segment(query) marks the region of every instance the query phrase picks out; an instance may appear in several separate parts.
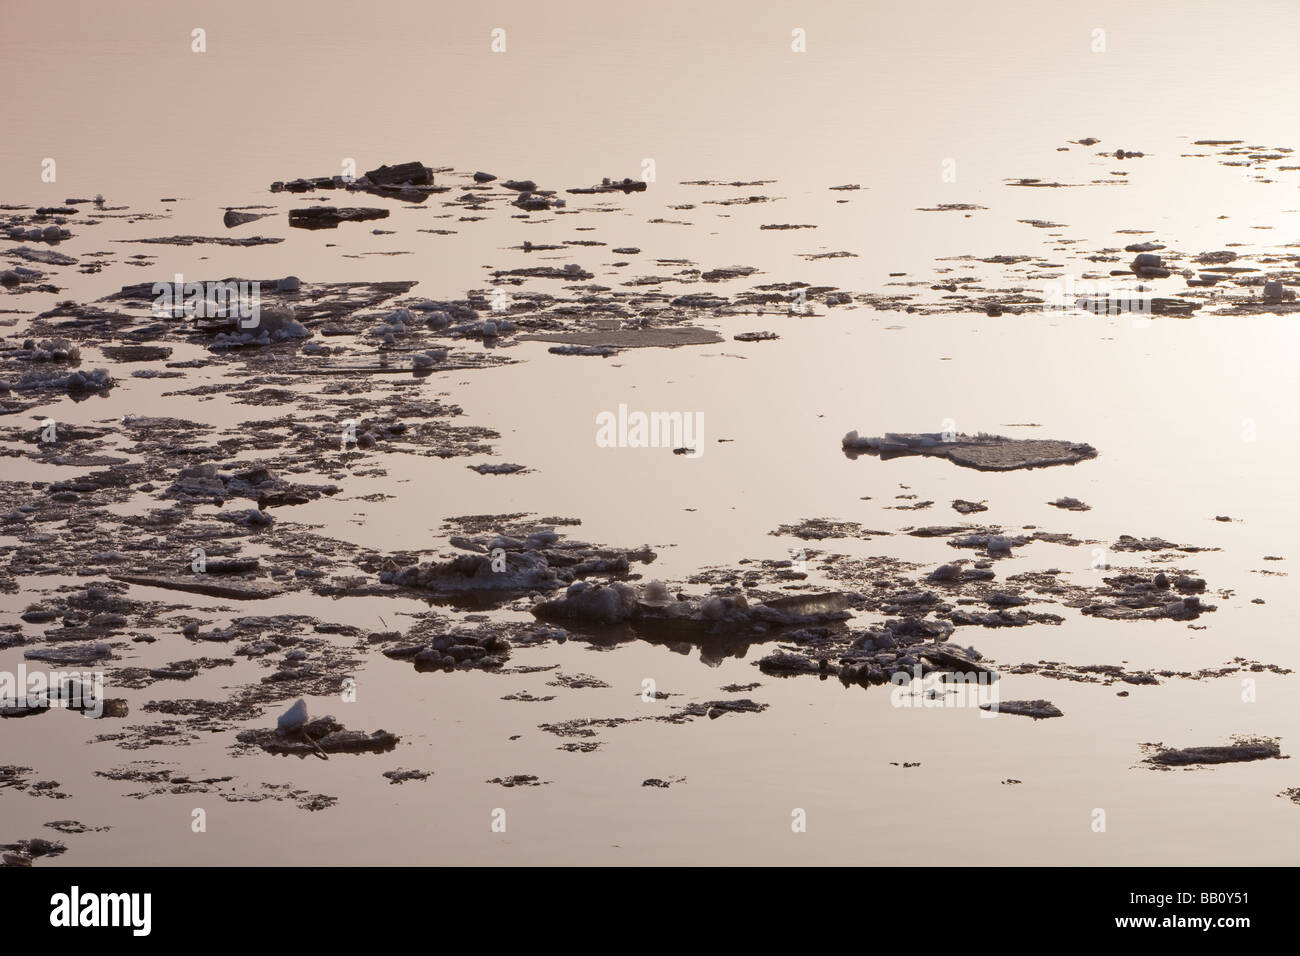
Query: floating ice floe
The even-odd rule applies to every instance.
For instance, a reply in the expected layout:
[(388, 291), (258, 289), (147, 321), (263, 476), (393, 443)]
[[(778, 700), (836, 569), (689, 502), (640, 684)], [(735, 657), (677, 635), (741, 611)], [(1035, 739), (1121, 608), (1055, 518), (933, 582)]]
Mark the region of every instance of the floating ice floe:
[(936, 433), (887, 433), (881, 437), (862, 436), (855, 430), (846, 434), (841, 442), (845, 454), (852, 458), (862, 453), (879, 455), (882, 459), (918, 455), (946, 458), (958, 465), (986, 471), (1001, 471), (1075, 463), (1096, 457), (1097, 451), (1088, 444), (1058, 440), (1016, 439), (982, 433), (975, 435)]

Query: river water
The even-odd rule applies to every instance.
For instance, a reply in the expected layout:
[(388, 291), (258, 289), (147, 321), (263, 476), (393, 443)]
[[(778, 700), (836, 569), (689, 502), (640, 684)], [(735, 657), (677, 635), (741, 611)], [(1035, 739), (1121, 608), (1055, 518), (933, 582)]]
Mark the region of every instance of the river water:
[[(799, 281), (853, 292), (920, 292), (925, 303), (942, 302), (932, 286), (959, 274), (1038, 296), (1064, 278), (1110, 269), (1087, 257), (1153, 239), (1187, 256), (1230, 247), (1244, 259), (1292, 269), (1299, 200), (1294, 172), (1228, 166), (1195, 140), (1239, 140), (1266, 151), (1300, 146), (1294, 3), (1089, 3), (1085, 13), (1024, 2), (827, 5), (756, 10), (750, 4), (497, 4), (490, 12), (452, 4), (224, 3), (116, 7), (9, 2), (0, 10), (0, 74), (10, 103), (0, 158), (5, 203), (51, 204), (99, 193), (111, 204), (170, 216), (165, 222), (108, 220), (58, 248), (70, 255), (113, 249), (118, 260), (93, 276), (64, 270), (59, 296), (85, 303), (145, 279), (300, 275), (305, 281), (417, 280), (419, 296), (456, 298), (491, 287), (491, 270), (576, 262), (614, 288), (626, 278), (676, 272), (655, 259), (756, 267), (759, 272), (690, 292)], [(1064, 711), (1062, 720), (982, 719), (978, 710), (892, 707), (888, 689), (765, 677), (752, 664), (763, 653), (703, 662), (698, 651), (630, 641), (608, 650), (581, 642), (515, 650), (512, 662), (596, 675), (610, 687), (547, 688), (554, 672), (422, 674), (375, 654), (358, 673), (358, 701), (308, 701), (358, 727), (385, 727), (402, 735), (393, 754), (329, 760), (231, 756), (227, 736), (131, 754), (68, 713), (0, 722), (3, 762), (36, 768), (70, 798), (0, 792), (0, 839), (50, 835), (44, 823), (69, 818), (112, 829), (73, 837), (55, 864), (868, 863), (1295, 863), (1300, 809), (1277, 795), (1300, 782), (1288, 760), (1159, 773), (1139, 766), (1141, 743), (1216, 745), (1235, 733), (1300, 738), (1294, 674), (1254, 674), (1248, 702), (1239, 676), (1122, 687), (1014, 675), (1003, 697), (1048, 698)], [(1060, 627), (961, 629), (962, 640), (996, 661), (1125, 662), (1128, 667), (1196, 671), (1241, 659), (1300, 669), (1298, 616), (1287, 571), (1300, 535), (1300, 413), (1291, 397), (1300, 333), (1288, 314), (1119, 317), (973, 310), (920, 314), (864, 306), (701, 319), (724, 343), (675, 349), (629, 349), (610, 359), (552, 355), (537, 341), (510, 345), (516, 363), (434, 375), (424, 383), (494, 430), (494, 457), (530, 470), (511, 477), (477, 476), (462, 460), (391, 455), (384, 476), (349, 478), (344, 494), (294, 508), (293, 520), (381, 551), (444, 551), (451, 515), (533, 513), (581, 518), (575, 537), (617, 546), (648, 544), (659, 553), (648, 575), (678, 582), (701, 569), (785, 556), (808, 543), (770, 533), (807, 517), (856, 522), (895, 534), (811, 544), (849, 556), (888, 555), (938, 565), (955, 556), (944, 540), (896, 532), (960, 521), (951, 499), (987, 500), (980, 522), (1111, 543), (1124, 533), (1219, 549), (1178, 558), (1210, 583), (1215, 613), (1186, 622), (1113, 622), (1072, 613)], [(298, 202), (266, 186), (413, 159), (454, 170), (533, 179), (547, 189), (640, 176), (651, 159), (656, 177), (644, 194), (572, 198), (579, 214), (465, 222), (435, 199), (335, 231), (289, 230), (283, 214), (230, 233), (285, 237), (279, 246), (116, 246), (117, 239), (218, 233), (222, 210), (262, 202), (279, 211)], [(883, 461), (840, 453), (840, 437), (884, 432), (958, 430), (1086, 441), (1100, 452), (1074, 467), (986, 474), (924, 457)], [(642, 683), (707, 701), (724, 685), (757, 681), (766, 713), (602, 731), (600, 750), (572, 754), (536, 725), (575, 717), (640, 716)], [(227, 802), (208, 794), (127, 799), (132, 787), (93, 773), (137, 759), (293, 786), (339, 798), (330, 810), (307, 814), (289, 802)], [(237, 432), (263, 409), (172, 394), (176, 380), (126, 378), (103, 399), (49, 403), (27, 414), (76, 425), (164, 412)], [(705, 423), (699, 457), (593, 442), (596, 415), (628, 407), (699, 413)], [(302, 613), (372, 629), (422, 609), (420, 601), (286, 595), (255, 613)], [(1058, 567), (1081, 580), (1096, 575), (1093, 550), (1039, 542), (1016, 551), (1015, 570)], [(184, 686), (184, 697), (218, 696), (250, 665), (205, 672)], [(23, 581), (21, 593), (0, 596), (0, 621), (16, 621), (37, 589), (72, 582)], [(64, 469), (7, 456), (5, 478), (54, 480)], [(26, 318), (55, 299), (43, 294), (6, 295), (2, 306)], [(523, 241), (597, 240), (556, 254), (518, 251)], [(198, 368), (184, 383), (242, 387), (220, 367)], [(435, 775), (392, 787), (381, 770), (418, 766)], [(505, 790), (484, 781), (532, 773), (549, 783)], [(935, 501), (926, 513), (894, 510), (898, 494)], [(779, 342), (737, 343), (743, 330), (775, 330)], [(222, 617), (221, 600), (185, 595), (184, 602)], [(167, 692), (165, 684), (126, 694), (134, 707)], [(1042, 257), (1026, 267), (980, 261), (997, 255)], [(1047, 504), (1074, 495), (1093, 508), (1064, 512)], [(1067, 188), (1013, 188), (1005, 180), (1038, 178)], [(129, 267), (123, 249), (158, 257), (149, 268)], [(749, 195), (772, 197), (749, 206), (705, 202)], [(191, 810), (208, 811), (207, 833), (191, 832)], [(21, 649), (0, 650), (0, 669), (15, 670)], [(56, 159), (57, 183), (41, 182), (42, 159)], [(553, 701), (521, 703), (500, 698), (525, 690)], [(741, 187), (687, 185), (687, 181), (772, 182)], [(1162, 295), (1183, 291), (1178, 275), (1156, 285)], [(791, 50), (792, 30), (806, 30), (806, 53)], [(504, 808), (507, 833), (492, 832), (492, 811)], [(795, 809), (807, 811), (807, 832), (791, 832)], [(506, 30), (506, 51), (492, 53), (492, 30)], [(136, 588), (139, 597), (177, 601), (176, 594)], [(191, 49), (194, 28), (206, 30), (206, 53)], [(763, 224), (816, 224), (817, 229), (761, 230)], [(1116, 160), (1107, 150), (1142, 150), (1142, 158)]]

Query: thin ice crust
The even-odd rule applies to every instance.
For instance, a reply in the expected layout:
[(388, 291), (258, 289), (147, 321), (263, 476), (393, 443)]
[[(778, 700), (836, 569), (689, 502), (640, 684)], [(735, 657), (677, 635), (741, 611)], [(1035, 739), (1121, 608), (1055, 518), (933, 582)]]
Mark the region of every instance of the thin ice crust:
[(959, 434), (946, 441), (941, 433), (888, 433), (882, 437), (861, 437), (854, 431), (848, 433), (843, 440), (844, 451), (850, 458), (865, 453), (880, 455), (881, 459), (918, 455), (946, 458), (959, 466), (985, 471), (1004, 471), (1074, 464), (1097, 456), (1097, 450), (1088, 444), (1061, 440), (1019, 439), (983, 434), (972, 436)]

